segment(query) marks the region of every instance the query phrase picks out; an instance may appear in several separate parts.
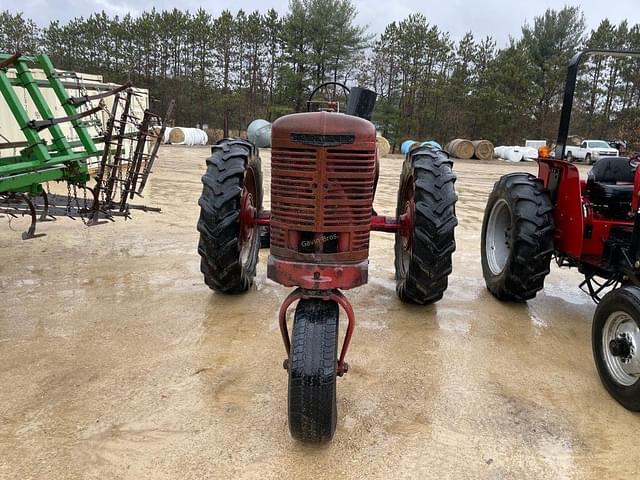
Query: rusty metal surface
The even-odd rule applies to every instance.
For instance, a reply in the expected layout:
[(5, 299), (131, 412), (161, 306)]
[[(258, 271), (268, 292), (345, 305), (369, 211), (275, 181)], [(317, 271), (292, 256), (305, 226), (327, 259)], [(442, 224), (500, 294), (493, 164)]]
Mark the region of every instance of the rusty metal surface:
[(298, 262), (279, 258), (272, 255), (268, 258), (267, 273), (269, 278), (276, 282), (289, 287), (298, 286), (308, 289), (314, 289), (318, 290), (339, 288), (348, 289), (366, 284), (368, 279), (368, 260), (364, 260), (354, 264), (316, 264), (305, 262)]
[(287, 356), (283, 363), (285, 370), (288, 370), (291, 342), (287, 325), (287, 312), (289, 308), (293, 303), (302, 299), (308, 299), (313, 298), (336, 302), (340, 305), (347, 315), (347, 328), (343, 342), (337, 362), (337, 375), (342, 376), (348, 372), (349, 367), (345, 359), (351, 340), (355, 326), (355, 314), (353, 308), (347, 298), (338, 290), (321, 291), (298, 288), (289, 294), (280, 307), (278, 317), (280, 330)]
[(355, 262), (365, 260), (368, 255), (376, 163), (375, 129), (370, 122), (343, 114), (324, 112), (314, 112), (286, 116), (274, 122), (272, 129), (271, 234), (271, 255), (280, 258), (317, 263)]

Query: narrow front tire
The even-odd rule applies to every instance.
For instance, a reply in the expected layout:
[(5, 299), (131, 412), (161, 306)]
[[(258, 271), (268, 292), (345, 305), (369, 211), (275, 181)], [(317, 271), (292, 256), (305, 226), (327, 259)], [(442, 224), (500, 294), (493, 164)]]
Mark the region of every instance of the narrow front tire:
[(318, 299), (303, 299), (298, 302), (295, 312), (288, 369), (289, 373), (288, 396), (288, 416), (290, 433), (297, 440), (307, 443), (323, 443), (332, 439), (336, 428), (337, 417), (336, 394), (338, 332), (339, 311), (338, 304), (334, 301)]

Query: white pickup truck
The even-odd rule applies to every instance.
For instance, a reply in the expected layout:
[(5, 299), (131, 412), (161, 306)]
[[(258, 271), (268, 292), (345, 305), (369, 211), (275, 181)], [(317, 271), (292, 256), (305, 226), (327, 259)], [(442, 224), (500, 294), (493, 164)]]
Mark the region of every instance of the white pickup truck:
[(619, 151), (616, 149), (611, 147), (606, 141), (598, 140), (584, 140), (580, 146), (566, 146), (566, 158), (569, 162), (573, 162), (577, 160), (583, 160), (588, 164), (594, 164), (599, 158), (609, 156), (619, 156)]

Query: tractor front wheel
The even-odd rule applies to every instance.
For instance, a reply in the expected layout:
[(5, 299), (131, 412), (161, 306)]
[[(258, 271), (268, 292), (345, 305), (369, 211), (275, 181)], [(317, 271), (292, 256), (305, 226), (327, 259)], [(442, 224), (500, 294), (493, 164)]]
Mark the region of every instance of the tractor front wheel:
[(596, 310), (592, 327), (592, 341), (593, 353), (597, 369), (602, 383), (614, 399), (631, 411), (640, 411), (640, 288), (633, 286), (627, 286), (609, 292), (601, 301)]
[(525, 301), (534, 297), (544, 287), (544, 280), (550, 269), (550, 262), (553, 251), (553, 228), (552, 205), (540, 179), (525, 173), (516, 173), (502, 176), (495, 185), (489, 197), (485, 211), (482, 229), (481, 251), (482, 269), (486, 285), (489, 291), (500, 300), (517, 301)]
[(201, 257), (201, 268), (205, 282), (211, 289), (225, 293), (240, 293), (249, 289), (255, 276), (261, 240), (258, 227), (255, 222), (256, 216), (262, 207), (262, 177), (260, 159), (254, 146), (245, 140), (239, 139), (224, 139), (213, 147), (213, 153), (207, 160), (207, 170), (202, 178), (203, 188), (199, 203), (201, 209), (197, 228), (200, 233), (198, 251)]
[(397, 215), (402, 225), (401, 231), (395, 236), (395, 255), (396, 289), (398, 297), (405, 302), (420, 304), (427, 304), (441, 299), (448, 285), (448, 277), (452, 270), (452, 256), (455, 249), (454, 229), (458, 223), (455, 212), (455, 205), (457, 198), (454, 187), (456, 177), (452, 170), (453, 163), (445, 152), (428, 146), (423, 146), (412, 152), (404, 161), (401, 176), (397, 207)]
[(294, 318), (290, 356), (288, 362), (289, 381), (288, 390), (288, 408), (289, 428), (293, 438), (306, 443), (322, 443), (331, 440), (335, 432), (337, 415), (336, 398), (337, 356), (339, 309), (337, 302), (320, 299), (302, 299), (297, 304)]

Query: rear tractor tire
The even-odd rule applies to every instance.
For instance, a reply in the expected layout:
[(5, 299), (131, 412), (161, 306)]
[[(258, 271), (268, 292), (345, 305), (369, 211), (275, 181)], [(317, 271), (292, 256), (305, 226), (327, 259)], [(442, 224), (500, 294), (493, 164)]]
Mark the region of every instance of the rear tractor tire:
[(592, 326), (592, 341), (593, 353), (597, 369), (602, 383), (613, 398), (630, 411), (640, 411), (640, 288), (633, 286), (627, 286), (610, 291), (599, 304), (596, 310)]
[(333, 301), (318, 299), (303, 299), (298, 302), (295, 312), (288, 369), (289, 374), (288, 393), (288, 416), (290, 433), (297, 440), (307, 443), (323, 443), (331, 440), (335, 432), (337, 416), (336, 394), (337, 358), (339, 311), (338, 305)]
[(254, 221), (256, 213), (261, 210), (263, 197), (261, 163), (256, 148), (246, 140), (229, 138), (222, 140), (212, 148), (212, 155), (206, 160), (207, 170), (202, 178), (203, 188), (199, 203), (201, 209), (197, 228), (200, 233), (198, 251), (201, 257), (201, 269), (206, 284), (215, 291), (232, 294), (245, 292), (249, 289), (255, 276), (261, 240), (259, 230)]
[(448, 277), (452, 270), (452, 256), (455, 249), (454, 229), (458, 223), (455, 212), (455, 205), (457, 198), (454, 187), (456, 177), (452, 170), (453, 163), (444, 151), (430, 147), (422, 146), (411, 153), (404, 161), (400, 181), (396, 214), (404, 226), (395, 238), (395, 255), (396, 291), (399, 298), (406, 303), (427, 304), (441, 299), (448, 285)]
[(482, 229), (481, 254), (483, 275), (488, 290), (500, 300), (513, 301), (525, 301), (534, 297), (544, 287), (544, 280), (550, 270), (550, 262), (553, 252), (553, 207), (540, 179), (522, 172), (502, 176), (495, 185), (489, 197), (485, 211)]

